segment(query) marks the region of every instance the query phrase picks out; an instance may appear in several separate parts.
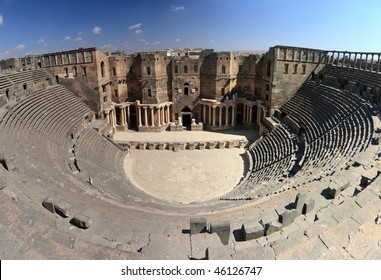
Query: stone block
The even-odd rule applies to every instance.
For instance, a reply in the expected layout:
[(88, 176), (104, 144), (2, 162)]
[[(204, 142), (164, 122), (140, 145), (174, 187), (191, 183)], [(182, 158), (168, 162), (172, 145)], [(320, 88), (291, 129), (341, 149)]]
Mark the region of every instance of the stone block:
[(229, 243), (230, 231), (230, 222), (228, 221), (223, 221), (219, 222), (214, 222), (210, 224), (210, 233), (217, 233), (220, 239), (222, 244), (226, 245)]
[(292, 210), (288, 210), (284, 211), (280, 216), (279, 214), (279, 221), (283, 226), (287, 226), (294, 222), (295, 218), (298, 216), (298, 212), (297, 209), (290, 209)]
[(206, 146), (206, 143), (202, 142), (200, 142), (199, 145), (199, 150), (205, 150)]
[(4, 164), (5, 169), (9, 171), (11, 171), (15, 169), (16, 167), (16, 165), (13, 159), (11, 158), (4, 158), (3, 162)]
[(234, 141), (229, 141), (228, 144), (228, 148), (230, 149), (235, 147)]
[(220, 149), (224, 149), (225, 147), (225, 141), (220, 141), (218, 144), (218, 148)]
[(145, 148), (145, 143), (140, 143), (138, 144), (139, 150), (144, 150)]
[(190, 233), (191, 235), (201, 233), (206, 232), (207, 222), (205, 218), (191, 218), (190, 221)]
[(76, 214), (70, 221), (70, 223), (80, 228), (85, 229), (86, 229), (92, 226), (93, 222), (93, 220), (89, 217), (82, 214)]
[(155, 148), (155, 144), (153, 143), (149, 143), (148, 146), (149, 151), (150, 150), (154, 150)]
[(307, 214), (309, 213), (314, 209), (315, 205), (315, 200), (313, 199), (308, 199), (304, 205), (303, 208), (302, 214), (306, 215)]
[(195, 150), (195, 148), (196, 144), (193, 142), (192, 142), (188, 144), (188, 149), (191, 150)]
[(48, 197), (46, 199), (45, 197), (42, 203), (43, 207), (47, 209), (49, 211), (53, 213), (57, 213), (55, 211), (55, 202), (52, 198)]
[(176, 142), (173, 146), (173, 151), (175, 152), (179, 152), (179, 144), (177, 143)]
[(242, 228), (241, 229), (243, 233), (244, 239), (246, 241), (259, 238), (264, 236), (265, 232), (263, 225), (260, 224), (259, 221), (253, 221), (255, 222), (250, 222), (242, 224)]
[(282, 228), (282, 224), (276, 221), (270, 221), (270, 222), (265, 224), (265, 236), (268, 236), (272, 234), (281, 230)]
[(303, 208), (306, 201), (306, 194), (304, 193), (298, 193), (295, 199), (295, 208), (298, 216), (303, 213), (302, 212)]
[(361, 186), (365, 187), (369, 185), (369, 183), (375, 179), (379, 174), (379, 168), (377, 167), (373, 167), (368, 170), (364, 171), (361, 175)]
[(55, 209), (56, 213), (65, 218), (70, 217), (68, 216), (72, 215), (72, 206), (68, 203), (62, 200), (61, 200), (55, 204)]
[(158, 145), (158, 149), (161, 150), (165, 150), (165, 144), (163, 143), (159, 143)]
[(245, 148), (247, 144), (247, 141), (239, 141), (239, 148)]
[(338, 197), (342, 191), (349, 187), (350, 182), (349, 181), (347, 178), (340, 178), (330, 183), (327, 189), (328, 194), (334, 199)]
[(215, 148), (215, 142), (208, 142), (208, 148), (212, 150), (213, 149)]
[(178, 144), (179, 150), (185, 150), (186, 143), (180, 143)]

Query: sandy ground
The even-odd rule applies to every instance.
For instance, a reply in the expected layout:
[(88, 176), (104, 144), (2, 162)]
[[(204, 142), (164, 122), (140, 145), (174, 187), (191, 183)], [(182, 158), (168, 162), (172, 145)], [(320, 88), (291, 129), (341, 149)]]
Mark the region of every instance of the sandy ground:
[(156, 151), (139, 150), (135, 150), (125, 158), (124, 164), (124, 168), (128, 178), (138, 187), (144, 191), (156, 197), (167, 200), (185, 203), (204, 201), (218, 197), (231, 190), (240, 180), (243, 175), (244, 169), (244, 164), (243, 159), (244, 149), (236, 149), (198, 150), (184, 150), (179, 152), (154, 150)]

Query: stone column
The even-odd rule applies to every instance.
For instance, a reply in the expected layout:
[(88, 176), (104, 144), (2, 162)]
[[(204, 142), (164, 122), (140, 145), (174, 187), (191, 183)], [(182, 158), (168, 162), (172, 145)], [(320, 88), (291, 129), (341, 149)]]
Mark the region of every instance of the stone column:
[(148, 125), (148, 118), (147, 107), (143, 107), (144, 111), (145, 118), (145, 122), (144, 126), (147, 127)]
[(167, 105), (167, 123), (170, 123), (170, 105)]
[(139, 106), (137, 106), (138, 110), (138, 123), (139, 121), (138, 126), (141, 127), (142, 125), (142, 120), (141, 122), (142, 118), (141, 111), (141, 107)]
[(249, 125), (253, 124), (252, 123), (252, 106), (250, 106), (249, 109)]
[(151, 126), (152, 128), (155, 124), (154, 112), (154, 108), (152, 107), (150, 107), (151, 115)]
[(201, 105), (203, 106), (203, 112), (202, 121), (205, 122), (206, 122), (206, 105), (205, 104)]
[(371, 63), (370, 71), (373, 71), (374, 59), (374, 54), (372, 54)]
[(223, 126), (222, 125), (222, 107), (220, 104), (219, 109), (219, 127)]
[(232, 109), (232, 126), (235, 126), (235, 120), (236, 108), (233, 104)]
[(127, 123), (126, 111), (126, 107), (120, 107), (121, 112), (120, 112), (122, 116), (122, 126), (123, 126), (125, 127)]
[(165, 120), (165, 116), (164, 107), (161, 107), (162, 119), (162, 124), (164, 125), (166, 123)]
[(161, 112), (160, 107), (157, 108), (158, 122), (158, 126), (162, 125), (161, 124)]
[(211, 124), (212, 122), (211, 115), (212, 117), (211, 107), (209, 104), (208, 107), (209, 111), (208, 109), (209, 113), (208, 111), (208, 124)]
[(379, 73), (380, 69), (380, 54), (378, 54), (378, 62), (377, 69), (377, 73)]
[(229, 116), (229, 107), (231, 106), (225, 106), (225, 126), (228, 126)]
[(110, 123), (110, 118), (109, 114), (110, 116), (110, 111), (106, 111), (105, 114), (106, 112), (106, 117), (107, 123), (111, 124)]
[(363, 54), (360, 54), (360, 61), (359, 68), (357, 68), (361, 70), (362, 68), (362, 63), (363, 59), (362, 58)]
[(212, 125), (215, 126), (216, 124), (216, 113), (215, 115), (216, 111), (215, 113), (216, 109), (215, 111), (216, 107), (214, 106), (212, 106), (212, 112), (213, 110), (212, 115)]

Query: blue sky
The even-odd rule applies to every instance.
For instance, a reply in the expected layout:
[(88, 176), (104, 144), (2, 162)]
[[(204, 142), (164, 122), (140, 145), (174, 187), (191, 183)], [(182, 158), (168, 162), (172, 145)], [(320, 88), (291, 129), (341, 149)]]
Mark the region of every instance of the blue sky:
[(274, 1), (258, 0), (129, 0), (122, 1), (110, 0), (105, 1), (87, 0), (0, 0), (0, 59), (23, 56), (27, 54), (43, 53), (94, 46), (106, 51), (123, 50), (129, 53), (148, 50), (158, 50), (170, 48), (213, 48), (217, 50), (266, 50), (273, 45), (288, 45), (321, 49), (358, 51), (381, 52), (381, 0), (318, 0), (314, 1), (302, 0)]

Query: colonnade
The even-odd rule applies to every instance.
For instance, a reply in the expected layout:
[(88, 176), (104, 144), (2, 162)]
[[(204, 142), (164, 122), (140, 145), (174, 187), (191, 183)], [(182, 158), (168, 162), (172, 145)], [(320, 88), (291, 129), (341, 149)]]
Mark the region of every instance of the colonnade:
[(158, 104), (141, 104), (137, 101), (137, 116), (138, 126), (140, 127), (145, 126), (143, 127), (148, 127), (161, 126), (166, 125), (170, 123), (170, 108), (171, 102), (167, 102)]
[[(209, 102), (207, 101), (203, 103), (200, 103), (202, 107), (201, 121), (206, 124), (212, 127), (222, 128), (223, 127), (236, 126), (237, 107), (237, 103), (229, 103)], [(256, 104), (256, 102), (246, 101), (241, 104), (243, 105), (242, 120), (244, 124), (251, 125), (253, 118), (253, 109)]]
[[(234, 126), (236, 121), (235, 119), (236, 113), (236, 105), (234, 104), (213, 104), (203, 103), (205, 104), (201, 104), (202, 108), (202, 122), (210, 125), (214, 126), (218, 125), (218, 127), (229, 126)], [(223, 111), (225, 112), (223, 115)]]
[(374, 71), (378, 73), (380, 72), (381, 53), (360, 53), (356, 52), (338, 51), (328, 51), (327, 56), (325, 63), (329, 64), (333, 64), (339, 66), (357, 69), (363, 70)]

